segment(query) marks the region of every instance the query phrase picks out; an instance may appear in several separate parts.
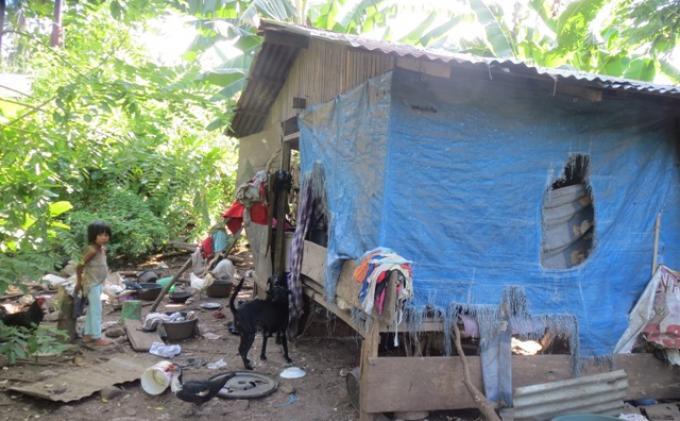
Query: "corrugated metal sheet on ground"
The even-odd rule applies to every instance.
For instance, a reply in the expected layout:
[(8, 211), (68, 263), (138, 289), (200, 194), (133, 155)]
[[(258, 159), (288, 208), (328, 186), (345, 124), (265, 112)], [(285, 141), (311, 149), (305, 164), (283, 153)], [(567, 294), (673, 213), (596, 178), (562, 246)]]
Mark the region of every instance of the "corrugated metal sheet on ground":
[(78, 400), (93, 394), (107, 386), (134, 381), (140, 378), (144, 370), (157, 362), (158, 358), (148, 354), (138, 355), (118, 355), (105, 362), (88, 367), (74, 369), (61, 373), (56, 376), (23, 386), (11, 387), (9, 390), (40, 398), (61, 402), (68, 402)]
[(627, 376), (624, 370), (618, 370), (601, 374), (554, 382), (523, 387), (515, 389), (513, 415), (514, 420), (548, 420), (557, 415), (569, 413), (590, 413), (606, 415), (618, 415), (624, 406), (623, 402), (628, 386)]

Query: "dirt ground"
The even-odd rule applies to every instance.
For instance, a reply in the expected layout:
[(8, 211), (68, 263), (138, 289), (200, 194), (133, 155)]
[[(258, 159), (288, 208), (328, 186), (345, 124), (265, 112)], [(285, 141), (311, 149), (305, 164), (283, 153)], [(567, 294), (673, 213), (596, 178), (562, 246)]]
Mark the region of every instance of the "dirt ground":
[[(270, 340), (267, 351), (268, 361), (258, 359), (262, 339), (258, 337), (249, 354), (257, 372), (269, 375), (280, 382), (278, 390), (268, 397), (248, 400), (229, 400), (216, 398), (204, 405), (197, 414), (189, 416), (191, 405), (178, 399), (169, 390), (159, 396), (150, 396), (142, 390), (139, 381), (118, 385), (122, 392), (117, 396), (104, 399), (98, 392), (77, 402), (57, 403), (8, 391), (9, 387), (39, 380), (47, 382), (57, 374), (74, 368), (97, 364), (115, 355), (134, 357), (135, 353), (124, 336), (117, 339), (120, 345), (104, 350), (92, 350), (77, 344), (73, 350), (59, 357), (42, 358), (35, 362), (4, 366), (0, 372), (0, 411), (3, 420), (30, 420), (47, 418), (51, 420), (92, 420), (103, 416), (109, 421), (202, 419), (217, 419), (225, 417), (248, 420), (339, 420), (348, 421), (358, 419), (358, 412), (351, 403), (346, 388), (346, 374), (359, 363), (360, 342), (342, 322), (326, 319), (324, 310), (316, 309), (309, 321), (305, 334), (290, 344), (290, 354), (294, 365), (306, 370), (306, 377), (293, 380), (280, 379), (278, 375), (287, 365), (283, 357), (281, 347)], [(221, 299), (210, 298), (205, 295), (180, 310), (193, 310), (198, 313), (201, 332), (219, 335), (219, 339), (197, 337), (180, 342), (183, 352), (171, 360), (181, 364), (193, 359), (202, 362), (202, 367), (185, 369), (184, 380), (205, 379), (221, 371), (244, 370), (237, 352), (239, 338), (229, 333), (225, 325), (231, 318), (227, 298)], [(125, 270), (154, 268), (162, 275), (173, 274), (188, 256), (180, 256), (168, 258), (162, 256), (134, 268), (120, 268)], [(445, 420), (476, 419), (475, 414), (440, 413), (430, 415), (429, 420)], [(218, 302), (225, 307), (225, 319), (215, 318), (216, 311), (200, 309), (201, 302)], [(104, 321), (116, 321), (120, 319), (120, 312), (105, 304)], [(222, 358), (228, 367), (211, 370), (205, 366)], [(249, 255), (244, 252), (238, 270), (242, 271), (250, 267)], [(239, 299), (249, 300), (252, 290), (246, 285)], [(291, 403), (290, 394), (293, 390), (297, 399)], [(149, 311), (146, 305), (143, 314)]]

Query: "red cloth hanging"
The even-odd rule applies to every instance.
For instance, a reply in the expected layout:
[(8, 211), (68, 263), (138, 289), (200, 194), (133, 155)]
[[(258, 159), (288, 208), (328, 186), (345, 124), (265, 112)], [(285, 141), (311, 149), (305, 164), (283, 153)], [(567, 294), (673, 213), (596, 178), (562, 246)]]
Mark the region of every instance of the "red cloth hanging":
[[(236, 233), (241, 228), (243, 221), (243, 213), (245, 209), (244, 205), (237, 201), (234, 201), (229, 209), (226, 210), (222, 215), (223, 218), (229, 219), (227, 223), (227, 227), (232, 235)], [(250, 209), (251, 222), (263, 225), (267, 225), (268, 209), (262, 202), (254, 202)]]

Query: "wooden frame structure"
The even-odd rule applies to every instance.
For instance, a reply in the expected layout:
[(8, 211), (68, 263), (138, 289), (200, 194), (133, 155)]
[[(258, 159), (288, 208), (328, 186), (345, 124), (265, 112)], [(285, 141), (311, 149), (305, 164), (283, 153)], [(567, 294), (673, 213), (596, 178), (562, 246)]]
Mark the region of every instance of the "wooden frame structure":
[[(351, 308), (358, 308), (358, 286), (352, 277), (355, 265), (351, 260), (345, 263), (338, 281), (336, 303), (325, 301), (323, 290), (326, 248), (306, 240), (301, 271), (305, 294), (349, 325), (363, 338), (360, 362), (360, 404), (361, 420), (372, 420), (379, 412), (426, 411), (471, 408), (475, 405), (463, 383), (462, 365), (458, 357), (379, 357), (380, 332), (387, 332), (393, 330), (388, 323), (392, 316), (387, 312), (373, 322), (368, 330), (354, 322), (351, 313)], [(599, 364), (589, 363), (582, 368), (581, 374), (595, 374), (623, 368), (628, 375), (629, 385), (626, 399), (639, 399), (644, 398), (667, 399), (680, 397), (680, 368), (668, 366), (651, 354), (618, 354), (608, 363)], [(513, 388), (535, 384), (572, 378), (572, 358), (568, 355), (512, 356)], [(483, 390), (480, 356), (467, 356), (472, 378), (478, 388)], [(438, 320), (426, 320), (419, 331), (443, 331), (443, 322)], [(388, 290), (385, 309), (395, 297), (393, 290)]]
[[(240, 138), (239, 180), (246, 181), (254, 170), (267, 168), (274, 157), (280, 158), (284, 170), (290, 166), (290, 150), (298, 148), (296, 116), (305, 107), (326, 102), (373, 77), (395, 69), (405, 69), (439, 79), (466, 78), (475, 83), (513, 84), (539, 94), (561, 95), (596, 102), (609, 98), (646, 97), (662, 103), (680, 100), (680, 91), (645, 84), (633, 89), (617, 80), (610, 81), (603, 77), (591, 79), (560, 70), (554, 73), (522, 64), (499, 60), (466, 60), (456, 56), (320, 31), (272, 22), (263, 22), (259, 29), (265, 41), (249, 73), (249, 83), (240, 98), (230, 132)], [(369, 331), (354, 320), (352, 310), (361, 308), (358, 301), (358, 286), (352, 278), (354, 263), (345, 262), (338, 281), (336, 299), (327, 302), (324, 287), (326, 248), (306, 241), (302, 264), (304, 294), (311, 300), (324, 307), (355, 330), (362, 338), (360, 377), (360, 408), (362, 420), (370, 420), (376, 413), (402, 411), (422, 411), (469, 408), (473, 403), (462, 381), (463, 375), (458, 357), (382, 357), (377, 354), (381, 332), (392, 331), (390, 310), (374, 320)], [(629, 378), (628, 399), (651, 397), (659, 399), (680, 397), (679, 369), (668, 367), (650, 354), (616, 355), (610, 365), (590, 365), (583, 368), (583, 375), (624, 368)], [(513, 356), (513, 387), (571, 378), (571, 357), (567, 355)], [(472, 379), (478, 388), (483, 387), (479, 356), (468, 356)], [(418, 332), (442, 332), (445, 324), (440, 320), (424, 320)], [(280, 231), (277, 235), (276, 266), (284, 267), (285, 251), (283, 236)], [(266, 290), (267, 266), (261, 264), (258, 270), (258, 289), (262, 294)], [(395, 295), (394, 290), (388, 290), (386, 310)], [(266, 253), (259, 256), (263, 261), (272, 257)], [(254, 232), (255, 238), (262, 232)]]

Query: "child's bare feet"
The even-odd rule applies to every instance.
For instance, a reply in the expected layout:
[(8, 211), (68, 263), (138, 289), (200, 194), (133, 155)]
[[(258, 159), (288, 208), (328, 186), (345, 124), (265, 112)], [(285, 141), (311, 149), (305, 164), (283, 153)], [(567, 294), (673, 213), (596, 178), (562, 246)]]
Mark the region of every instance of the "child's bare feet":
[(100, 347), (111, 345), (113, 343), (111, 340), (104, 338), (100, 338), (91, 343), (93, 344), (92, 345)]
[(111, 345), (113, 342), (110, 340), (106, 338), (94, 338), (90, 336), (83, 336), (83, 342), (88, 345), (99, 347)]

